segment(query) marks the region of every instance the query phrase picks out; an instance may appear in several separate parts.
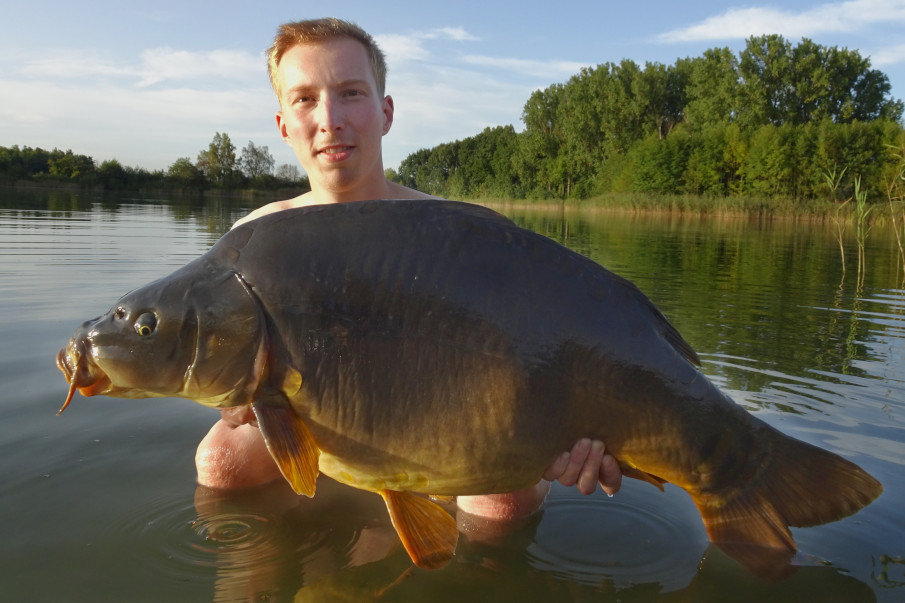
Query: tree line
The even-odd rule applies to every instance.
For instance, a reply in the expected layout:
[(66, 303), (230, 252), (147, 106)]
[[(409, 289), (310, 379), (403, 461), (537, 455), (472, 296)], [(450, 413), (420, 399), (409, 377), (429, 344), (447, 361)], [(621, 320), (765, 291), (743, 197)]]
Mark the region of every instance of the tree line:
[(891, 99), (889, 79), (856, 51), (821, 46), (805, 38), (795, 46), (777, 34), (749, 38), (737, 56), (727, 48), (712, 48), (699, 57), (680, 59), (670, 66), (648, 62), (642, 67), (629, 59), (583, 69), (567, 81), (533, 92), (523, 108), (521, 133), (511, 126), (489, 128), (469, 138), (416, 151), (402, 161), (397, 171), (387, 170), (393, 180), (432, 194), (448, 197), (579, 198), (612, 192), (643, 192), (669, 194), (784, 196), (799, 200), (827, 196), (826, 174), (844, 172), (847, 178), (836, 193), (850, 192), (855, 176), (871, 195), (881, 195), (896, 163), (888, 147), (905, 148), (902, 100)]
[(285, 188), (307, 188), (308, 182), (297, 165), (284, 164), (277, 167), (267, 146), (259, 146), (250, 141), (239, 153), (227, 134), (216, 132), (208, 148), (199, 152), (195, 161), (188, 157), (179, 158), (165, 170), (149, 171), (143, 168), (124, 166), (115, 159), (103, 161), (98, 165), (91, 157), (68, 150), (32, 148), (25, 146), (0, 147), (0, 183), (13, 184), (24, 181), (44, 183), (74, 183), (85, 186), (116, 190), (166, 189), (203, 190), (213, 188), (230, 189), (249, 188), (270, 190)]

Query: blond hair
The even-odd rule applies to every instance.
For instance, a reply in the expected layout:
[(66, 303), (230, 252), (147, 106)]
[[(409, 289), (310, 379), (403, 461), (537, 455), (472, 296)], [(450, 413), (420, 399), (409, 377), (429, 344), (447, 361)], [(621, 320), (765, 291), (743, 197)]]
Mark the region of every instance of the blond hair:
[(335, 18), (325, 18), (285, 23), (278, 28), (273, 44), (268, 50), (268, 71), (272, 86), (279, 100), (281, 91), (278, 70), (279, 64), (284, 54), (290, 49), (299, 44), (315, 44), (338, 38), (350, 38), (358, 41), (364, 46), (369, 58), (379, 95), (385, 96), (386, 75), (387, 70), (385, 56), (371, 36), (356, 24)]

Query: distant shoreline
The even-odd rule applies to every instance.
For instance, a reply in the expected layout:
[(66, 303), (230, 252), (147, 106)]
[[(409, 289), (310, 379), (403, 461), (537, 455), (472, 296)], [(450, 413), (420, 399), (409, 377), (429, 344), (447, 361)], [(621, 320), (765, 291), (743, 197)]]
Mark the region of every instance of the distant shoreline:
[[(499, 209), (527, 209), (557, 211), (590, 211), (732, 218), (787, 219), (804, 219), (816, 221), (849, 220), (855, 216), (854, 204), (835, 203), (830, 200), (800, 200), (777, 197), (762, 197), (683, 195), (664, 195), (644, 193), (610, 193), (584, 199), (527, 199), (479, 197), (460, 200)], [(254, 207), (273, 201), (294, 197), (308, 189), (303, 187), (272, 190), (248, 188), (239, 189), (213, 188), (204, 189), (186, 188), (107, 189), (99, 186), (85, 186), (74, 183), (21, 181), (14, 184), (0, 183), (0, 189), (42, 192), (60, 192), (94, 194), (121, 194), (147, 196), (157, 199), (166, 198), (208, 200), (225, 199), (250, 203)], [(888, 202), (871, 203), (871, 223), (905, 223), (905, 203), (898, 201), (891, 207)]]
[(224, 198), (240, 200), (266, 202), (295, 197), (309, 190), (307, 187), (292, 187), (276, 189), (232, 188), (157, 187), (141, 188), (110, 188), (94, 185), (82, 185), (74, 183), (46, 181), (42, 182), (26, 181), (19, 181), (15, 183), (0, 183), (0, 188), (10, 190), (35, 191), (54, 191), (75, 193), (152, 195), (156, 197), (176, 196), (182, 198), (190, 197), (197, 198)]

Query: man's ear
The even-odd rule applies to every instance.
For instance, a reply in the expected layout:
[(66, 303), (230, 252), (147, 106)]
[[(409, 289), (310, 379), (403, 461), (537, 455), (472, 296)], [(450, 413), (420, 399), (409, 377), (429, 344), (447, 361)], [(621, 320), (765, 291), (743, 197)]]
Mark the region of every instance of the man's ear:
[(391, 96), (387, 95), (382, 102), (382, 109), (384, 116), (383, 134), (385, 135), (389, 132), (393, 122), (394, 110), (394, 102)]
[(288, 133), (284, 121), (282, 111), (277, 111), (275, 114), (276, 123), (281, 137), (288, 145), (290, 141), (288, 137)]

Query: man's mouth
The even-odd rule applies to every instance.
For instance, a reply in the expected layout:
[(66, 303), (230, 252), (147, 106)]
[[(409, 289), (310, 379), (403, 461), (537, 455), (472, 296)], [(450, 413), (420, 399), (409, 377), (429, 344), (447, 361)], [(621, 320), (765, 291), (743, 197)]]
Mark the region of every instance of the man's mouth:
[(319, 150), (319, 154), (326, 158), (329, 161), (340, 161), (347, 158), (355, 147), (347, 145), (333, 145), (324, 147)]

